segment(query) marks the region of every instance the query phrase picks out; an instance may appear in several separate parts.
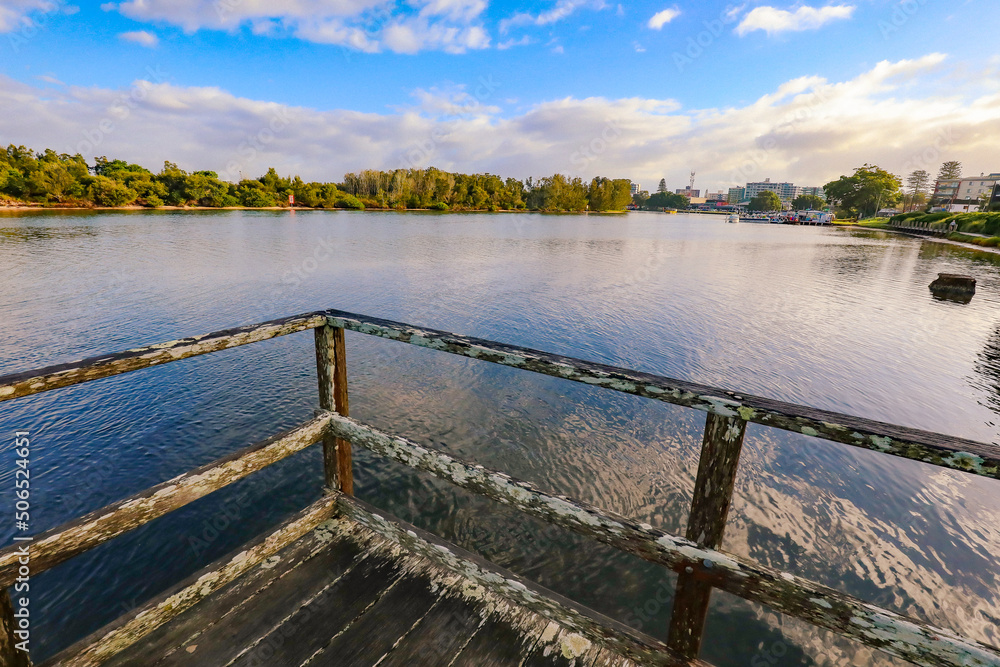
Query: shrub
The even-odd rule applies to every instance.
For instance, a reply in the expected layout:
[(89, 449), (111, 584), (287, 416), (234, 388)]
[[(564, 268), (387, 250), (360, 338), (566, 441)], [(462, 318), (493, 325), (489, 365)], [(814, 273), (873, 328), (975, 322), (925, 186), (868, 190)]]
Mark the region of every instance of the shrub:
[(439, 201), (431, 204), (429, 207), (432, 210), (445, 211), (449, 210), (449, 206), (444, 202)]
[(88, 189), (89, 198), (98, 206), (111, 207), (117, 207), (127, 205), (136, 199), (136, 193), (124, 185), (104, 176), (96, 176)]
[(361, 201), (352, 195), (343, 193), (339, 196), (334, 205), (337, 208), (357, 210), (365, 210), (365, 204)]
[(241, 188), (239, 194), (239, 200), (241, 205), (246, 207), (255, 208), (272, 207), (276, 205), (274, 200), (269, 193), (257, 188)]

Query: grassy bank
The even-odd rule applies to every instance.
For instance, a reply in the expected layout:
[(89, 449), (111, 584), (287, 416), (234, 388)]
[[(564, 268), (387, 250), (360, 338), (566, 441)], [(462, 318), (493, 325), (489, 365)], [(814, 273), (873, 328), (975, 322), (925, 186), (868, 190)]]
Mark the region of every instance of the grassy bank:
[(981, 236), (972, 236), (958, 232), (946, 235), (949, 240), (973, 244), (984, 247), (1000, 247), (1000, 236), (985, 237)]
[(992, 237), (1000, 236), (1000, 212), (982, 213), (962, 213), (958, 214), (945, 212), (935, 213), (912, 212), (891, 217), (890, 222), (896, 224), (928, 224), (930, 229), (947, 231), (953, 221), (956, 225), (956, 231), (971, 234), (985, 234)]
[(832, 221), (832, 225), (855, 226), (860, 227), (880, 229), (889, 227), (888, 222), (888, 218), (869, 218), (860, 221), (849, 219), (836, 219)]

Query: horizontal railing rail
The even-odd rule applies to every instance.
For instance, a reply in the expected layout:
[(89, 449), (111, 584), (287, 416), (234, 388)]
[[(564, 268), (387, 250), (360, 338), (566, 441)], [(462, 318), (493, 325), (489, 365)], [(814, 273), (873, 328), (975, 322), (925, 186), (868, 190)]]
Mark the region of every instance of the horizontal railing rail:
[(375, 336), (653, 399), (827, 440), (988, 477), (1000, 479), (1000, 446), (742, 393), (706, 385), (467, 336), (331, 309), (270, 321), (15, 374), (0, 376), (0, 401), (8, 400), (310, 329), (328, 326)]
[(116, 375), (149, 367), (261, 341), (325, 325), (324, 313), (309, 313), (172, 341), (47, 367), (31, 371), (0, 376), (0, 402)]
[[(694, 661), (699, 652), (711, 590), (719, 588), (923, 666), (1000, 665), (1000, 650), (926, 623), (885, 610), (829, 588), (720, 550), (747, 422), (830, 441), (991, 478), (1000, 478), (1000, 446), (780, 401), (507, 344), (336, 310), (324, 310), (0, 377), (0, 402), (302, 331), (314, 329), (320, 413), (308, 423), (37, 536), (32, 546), (32, 573), (42, 571), (142, 525), (322, 440), (325, 484), (330, 493), (352, 493), (351, 442), (552, 523), (678, 572), (668, 646), (677, 654)], [(463, 461), (348, 418), (345, 329), (708, 412), (686, 537), (679, 537), (569, 498), (547, 494), (497, 471)], [(0, 585), (9, 586), (17, 575), (20, 554), (17, 545), (0, 550)]]
[(384, 457), (431, 474), (457, 486), (654, 563), (660, 564), (743, 598), (768, 605), (777, 610), (919, 665), (949, 666), (1000, 665), (1000, 649), (959, 637), (955, 633), (878, 607), (822, 585), (719, 550), (701, 548), (693, 542), (577, 500), (541, 492), (528, 482), (517, 480), (504, 473), (462, 460), (439, 450), (385, 432), (342, 415), (329, 413), (331, 432)]
[(344, 312), (329, 310), (328, 317), (329, 325), (406, 343), (596, 386), (683, 406), (818, 438), (994, 478), (1000, 477), (1000, 447), (994, 445), (731, 391), (719, 388), (511, 345)]
[[(326, 413), (294, 429), (238, 451), (62, 525), (36, 535), (30, 545), (32, 575), (38, 574), (121, 535), (131, 531), (267, 467), (320, 441), (328, 428), (330, 419)], [(6, 588), (15, 582), (23, 556), (20, 545), (15, 544), (0, 550), (0, 588)]]

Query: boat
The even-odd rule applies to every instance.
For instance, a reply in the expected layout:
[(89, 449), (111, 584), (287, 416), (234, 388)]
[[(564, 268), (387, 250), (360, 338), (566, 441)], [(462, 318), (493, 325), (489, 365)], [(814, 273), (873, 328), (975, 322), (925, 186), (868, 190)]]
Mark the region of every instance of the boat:
[(736, 223), (740, 222), (740, 218), (738, 214), (734, 213), (727, 215), (726, 222), (729, 223)]

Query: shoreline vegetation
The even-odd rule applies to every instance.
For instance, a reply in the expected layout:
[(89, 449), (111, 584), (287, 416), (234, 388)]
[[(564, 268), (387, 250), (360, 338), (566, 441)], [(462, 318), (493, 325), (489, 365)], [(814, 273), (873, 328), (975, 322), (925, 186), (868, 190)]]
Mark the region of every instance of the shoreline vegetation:
[[(950, 213), (946, 212), (928, 213), (916, 211), (887, 218), (871, 218), (858, 222), (845, 224), (845, 226), (859, 227), (903, 233), (908, 233), (896, 227), (891, 223), (906, 222), (916, 224), (928, 223), (930, 230), (942, 232), (942, 237), (926, 237), (927, 241), (944, 242), (1000, 254), (1000, 212)], [(955, 222), (955, 230), (950, 232), (951, 222)]]
[(299, 177), (280, 177), (273, 168), (257, 179), (243, 179), (235, 183), (220, 179), (215, 171), (186, 172), (168, 160), (158, 174), (122, 160), (98, 157), (92, 166), (80, 155), (58, 154), (50, 148), (38, 154), (25, 147), (12, 145), (0, 150), (0, 208), (11, 210), (64, 209), (176, 209), (310, 209), (464, 211), (623, 212), (632, 201), (630, 180), (595, 177), (589, 183), (560, 174), (522, 181), (490, 174), (466, 174), (446, 172), (433, 167), (424, 169), (370, 170), (345, 175), (342, 183), (305, 182)]

